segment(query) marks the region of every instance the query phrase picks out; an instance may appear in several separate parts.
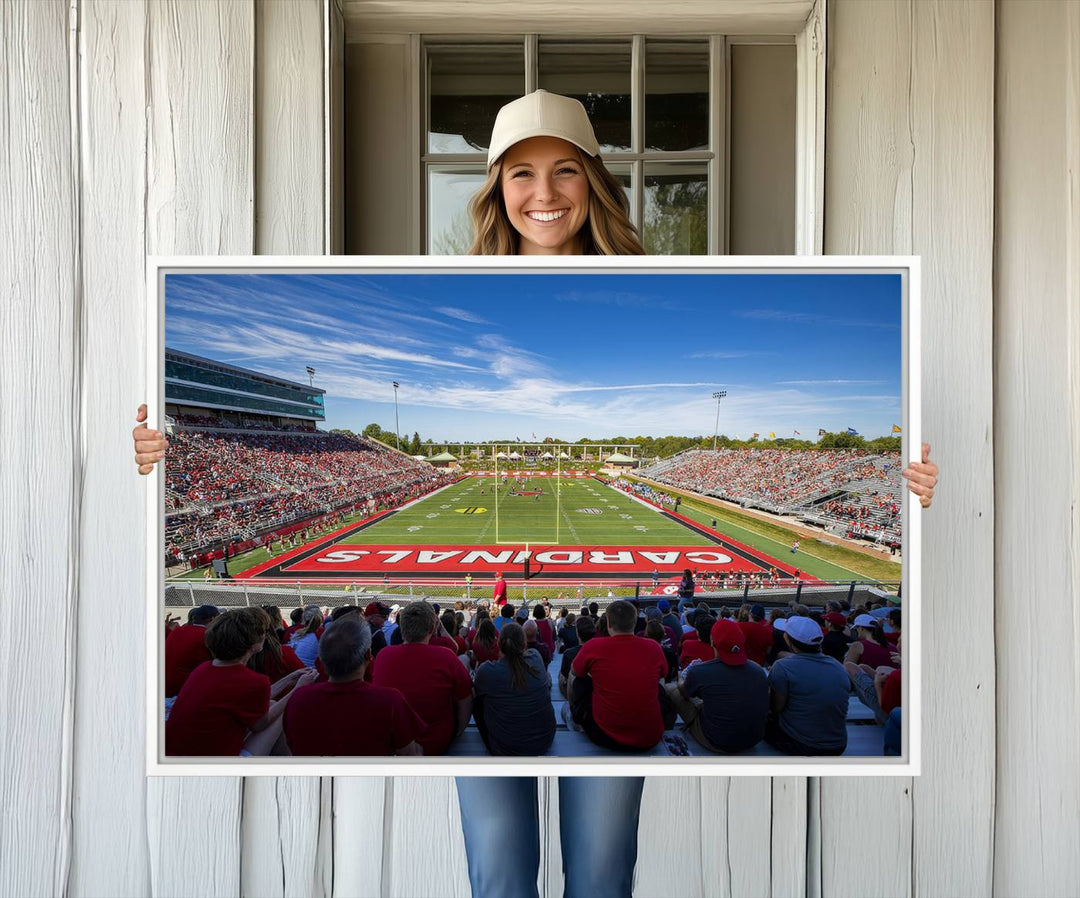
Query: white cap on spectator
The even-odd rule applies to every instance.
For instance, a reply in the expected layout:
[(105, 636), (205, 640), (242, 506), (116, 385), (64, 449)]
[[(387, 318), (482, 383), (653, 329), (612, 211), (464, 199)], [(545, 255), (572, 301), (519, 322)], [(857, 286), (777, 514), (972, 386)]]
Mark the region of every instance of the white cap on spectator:
[(600, 148), (584, 106), (577, 100), (540, 89), (508, 103), (499, 110), (493, 127), (487, 161), (489, 169), (511, 146), (530, 137), (549, 136), (560, 138), (573, 144), (590, 156), (598, 155)]
[(786, 632), (793, 640), (806, 645), (815, 645), (820, 644), (823, 638), (821, 627), (810, 618), (801, 616), (794, 616), (787, 619)]
[(855, 619), (853, 623), (855, 627), (864, 627), (872, 630), (879, 623), (875, 618), (868, 614), (860, 614)]

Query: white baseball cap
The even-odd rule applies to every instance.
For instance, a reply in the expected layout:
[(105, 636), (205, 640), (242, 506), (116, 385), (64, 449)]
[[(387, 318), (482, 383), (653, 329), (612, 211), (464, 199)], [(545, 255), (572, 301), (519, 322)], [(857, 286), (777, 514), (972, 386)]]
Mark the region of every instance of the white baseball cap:
[(584, 107), (578, 100), (542, 90), (537, 90), (503, 106), (498, 112), (492, 132), (487, 161), (488, 169), (514, 144), (534, 136), (549, 136), (564, 139), (591, 156), (598, 155), (600, 148)]

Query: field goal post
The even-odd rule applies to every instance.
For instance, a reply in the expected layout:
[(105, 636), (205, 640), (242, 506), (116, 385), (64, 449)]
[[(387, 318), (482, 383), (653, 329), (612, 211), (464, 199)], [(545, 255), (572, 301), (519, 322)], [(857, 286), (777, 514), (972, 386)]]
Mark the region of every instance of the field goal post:
[[(501, 484), (501, 478), (505, 472), (513, 469), (508, 467), (501, 471), (499, 455), (504, 450), (504, 446), (496, 445), (493, 452), (494, 470), (494, 483), (495, 545), (515, 545), (524, 544), (527, 550), (532, 547), (556, 545), (560, 545), (562, 506), (561, 508), (561, 454), (556, 456), (555, 496), (556, 500), (555, 506), (554, 539), (550, 541), (530, 538), (511, 540), (502, 539), (500, 512), (499, 488)], [(511, 445), (507, 444), (505, 448), (506, 461), (509, 462)]]

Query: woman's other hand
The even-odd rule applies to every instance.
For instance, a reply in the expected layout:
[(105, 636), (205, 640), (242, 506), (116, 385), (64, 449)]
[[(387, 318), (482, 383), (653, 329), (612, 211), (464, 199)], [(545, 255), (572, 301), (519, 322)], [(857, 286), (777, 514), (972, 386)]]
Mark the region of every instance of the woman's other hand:
[(922, 461), (914, 463), (902, 471), (902, 476), (908, 480), (908, 489), (918, 497), (921, 505), (926, 508), (931, 505), (934, 494), (938, 476), (938, 466), (929, 460), (930, 445), (922, 442)]
[(136, 419), (139, 424), (132, 431), (135, 453), (135, 460), (140, 474), (145, 475), (152, 471), (156, 462), (160, 461), (164, 456), (164, 451), (168, 445), (168, 441), (161, 432), (148, 429), (145, 423), (147, 416), (147, 407), (145, 403), (139, 406)]

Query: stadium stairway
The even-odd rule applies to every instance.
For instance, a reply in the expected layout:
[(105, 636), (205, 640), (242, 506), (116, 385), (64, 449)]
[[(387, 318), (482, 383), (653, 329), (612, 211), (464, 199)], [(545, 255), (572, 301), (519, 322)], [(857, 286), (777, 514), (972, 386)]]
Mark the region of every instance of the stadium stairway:
[[(759, 743), (751, 750), (734, 755), (719, 755), (704, 748), (680, 724), (664, 733), (664, 738), (652, 749), (638, 753), (614, 751), (597, 746), (583, 733), (569, 729), (563, 721), (562, 711), (567, 702), (557, 688), (562, 655), (556, 652), (549, 667), (552, 682), (551, 697), (557, 725), (553, 744), (545, 756), (552, 757), (590, 757), (601, 756), (626, 757), (660, 757), (683, 756), (678, 746), (684, 743), (690, 757), (783, 757), (782, 753), (763, 741)], [(876, 723), (872, 712), (853, 695), (849, 699), (847, 718), (848, 745), (843, 757), (883, 757), (884, 727)], [(489, 757), (488, 752), (473, 719), (464, 732), (450, 747), (446, 755), (458, 757)]]

